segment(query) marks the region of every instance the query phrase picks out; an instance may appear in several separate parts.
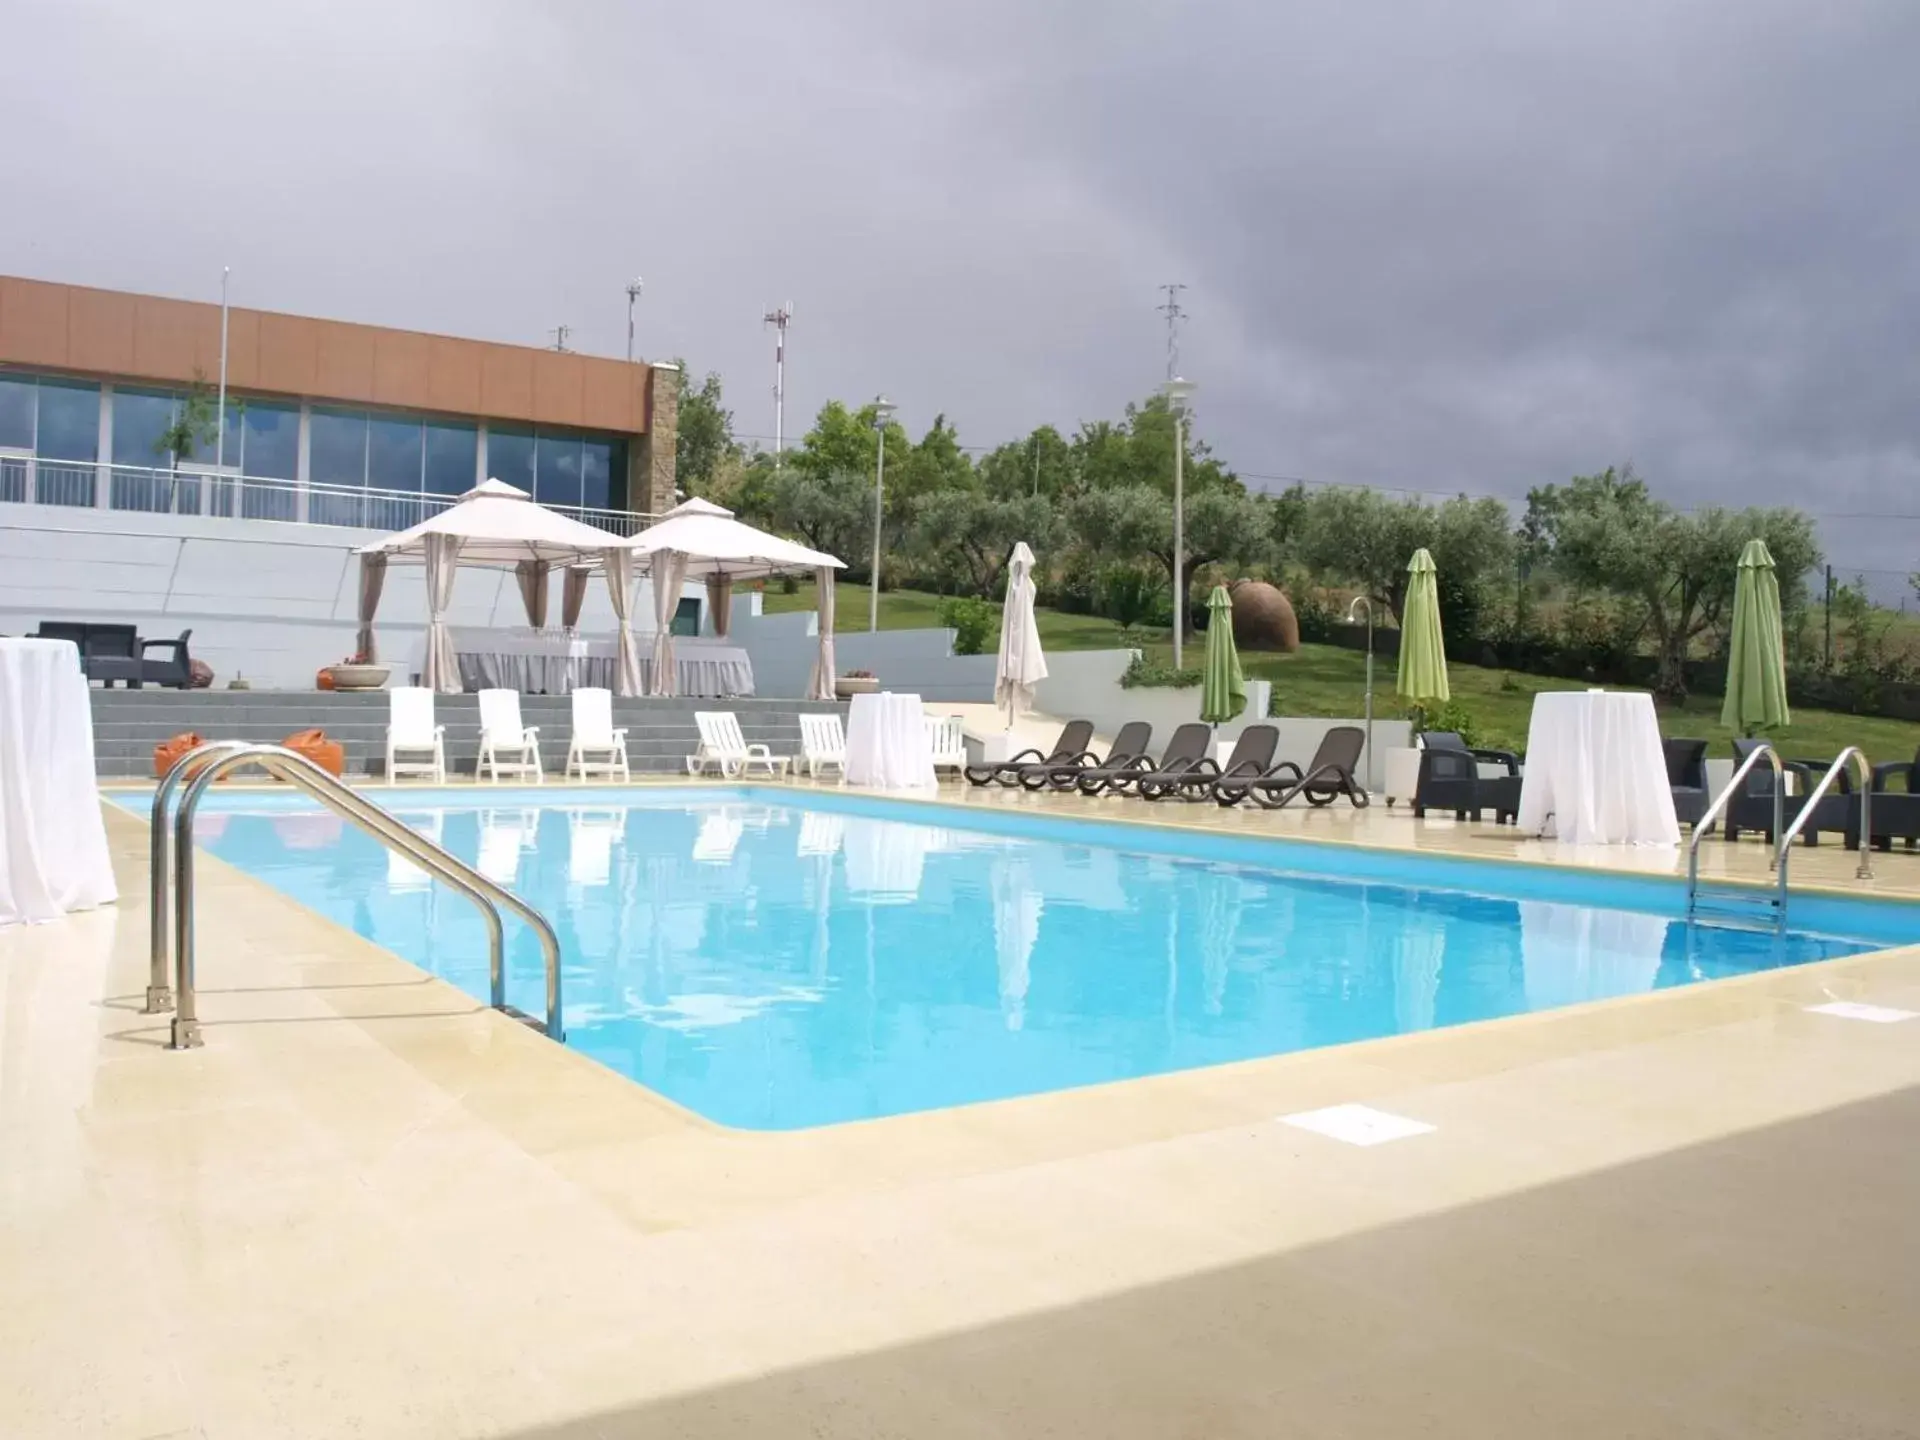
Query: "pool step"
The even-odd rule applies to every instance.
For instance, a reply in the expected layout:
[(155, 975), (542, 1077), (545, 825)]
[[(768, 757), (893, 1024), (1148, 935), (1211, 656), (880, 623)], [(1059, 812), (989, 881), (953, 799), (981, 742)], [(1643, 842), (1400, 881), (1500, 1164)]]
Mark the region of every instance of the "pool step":
[(1784, 903), (1777, 888), (1700, 884), (1692, 897), (1688, 919), (1694, 923), (1717, 928), (1772, 932), (1784, 927), (1786, 917)]

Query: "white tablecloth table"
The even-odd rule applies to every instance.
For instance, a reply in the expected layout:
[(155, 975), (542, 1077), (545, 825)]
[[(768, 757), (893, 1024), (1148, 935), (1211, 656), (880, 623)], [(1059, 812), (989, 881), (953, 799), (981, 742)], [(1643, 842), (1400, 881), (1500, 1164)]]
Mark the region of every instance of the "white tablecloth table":
[(889, 789), (936, 788), (937, 781), (919, 695), (884, 693), (852, 696), (848, 720), (845, 774), (848, 784)]
[(1677, 845), (1680, 837), (1652, 697), (1644, 693), (1588, 691), (1538, 694), (1532, 714), (1518, 816), (1520, 831), (1575, 843)]
[(117, 897), (96, 784), (90, 699), (76, 647), (69, 641), (0, 638), (0, 925), (52, 921), (68, 912), (112, 903)]

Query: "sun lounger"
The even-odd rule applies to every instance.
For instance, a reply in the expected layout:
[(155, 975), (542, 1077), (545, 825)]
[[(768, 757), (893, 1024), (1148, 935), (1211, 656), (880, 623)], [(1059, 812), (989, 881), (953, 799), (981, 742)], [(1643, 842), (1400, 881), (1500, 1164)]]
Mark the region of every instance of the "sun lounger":
[(1302, 797), (1313, 807), (1322, 807), (1343, 796), (1356, 808), (1366, 808), (1370, 798), (1352, 774), (1365, 747), (1365, 731), (1359, 726), (1329, 727), (1304, 771), (1297, 763), (1284, 760), (1244, 786), (1224, 777), (1215, 787), (1214, 796), (1222, 806), (1232, 806), (1249, 797), (1262, 808), (1279, 809)]
[(1019, 783), (1031, 790), (1069, 787), (1082, 777), (1127, 765), (1146, 768), (1150, 763), (1145, 752), (1151, 737), (1151, 726), (1145, 722), (1127, 722), (1121, 729), (1103, 760), (1088, 750), (1060, 764), (1051, 762), (1023, 767), (1018, 777)]
[[(434, 691), (423, 687), (396, 687), (389, 691), (389, 719), (386, 750), (386, 780), (391, 785), (401, 773), (426, 776), (438, 784), (446, 784), (447, 772), (444, 743), (445, 725), (436, 723)], [(416, 758), (402, 758), (409, 753)]]
[(1093, 737), (1094, 726), (1090, 720), (1076, 719), (1065, 724), (1051, 751), (1044, 754), (1036, 748), (1026, 749), (1004, 761), (966, 767), (964, 772), (968, 781), (977, 786), (996, 784), (1012, 786), (1020, 783), (1022, 770), (1029, 765), (1039, 767), (1058, 766), (1083, 761), (1090, 764), (1095, 762), (1088, 749)]
[(1176, 794), (1183, 800), (1202, 801), (1213, 796), (1215, 787), (1223, 777), (1250, 778), (1262, 775), (1271, 764), (1278, 739), (1277, 726), (1256, 724), (1245, 728), (1238, 737), (1224, 767), (1205, 753), (1195, 760), (1161, 768), (1138, 778), (1137, 789), (1142, 798), (1153, 800)]
[(1122, 742), (1127, 736), (1124, 729), (1106, 763), (1075, 778), (1075, 782), (1083, 794), (1124, 793), (1143, 775), (1159, 772), (1183, 772), (1192, 761), (1204, 755), (1211, 728), (1196, 722), (1179, 726), (1158, 763), (1147, 752), (1147, 740), (1150, 733), (1143, 723), (1137, 750), (1128, 754)]

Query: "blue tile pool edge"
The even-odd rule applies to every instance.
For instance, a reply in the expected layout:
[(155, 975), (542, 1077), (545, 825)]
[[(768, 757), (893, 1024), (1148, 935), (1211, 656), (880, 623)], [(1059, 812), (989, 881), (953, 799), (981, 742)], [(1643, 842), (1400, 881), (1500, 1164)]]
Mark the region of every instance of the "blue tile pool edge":
[[(1512, 858), (1461, 856), (1335, 839), (1226, 833), (1142, 816), (1122, 819), (1041, 814), (923, 797), (748, 783), (615, 787), (358, 787), (359, 791), (395, 813), (439, 806), (472, 810), (492, 804), (560, 808), (670, 804), (721, 798), (1106, 848), (1129, 853), (1360, 881), (1648, 912), (1681, 919), (1685, 914), (1685, 882), (1680, 876), (1636, 874)], [(1920, 901), (1802, 886), (1792, 889), (1791, 930), (1874, 942), (1890, 949), (1920, 943)], [(213, 791), (202, 804), (215, 810), (315, 810), (318, 803), (289, 790), (232, 790)], [(144, 819), (151, 810), (151, 787), (107, 794), (114, 803)], [(1717, 883), (1760, 891), (1769, 887), (1725, 880)]]

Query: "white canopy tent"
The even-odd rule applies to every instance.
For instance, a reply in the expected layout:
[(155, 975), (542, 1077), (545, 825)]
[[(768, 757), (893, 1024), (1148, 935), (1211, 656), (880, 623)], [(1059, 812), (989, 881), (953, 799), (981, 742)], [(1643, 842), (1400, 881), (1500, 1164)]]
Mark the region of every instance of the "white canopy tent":
[[(544, 626), (549, 574), (555, 568), (584, 571), (604, 566), (619, 626), (620, 652), (618, 671), (621, 694), (638, 694), (638, 672), (629, 620), (634, 560), (621, 538), (570, 519), (535, 503), (524, 491), (490, 478), (444, 511), (415, 526), (361, 548), (358, 651), (371, 662), (377, 656), (373, 622), (389, 561), (424, 563), (430, 616), (424, 684), (443, 693), (458, 693), (462, 688), (446, 615), (451, 602), (455, 571), (461, 565), (514, 569), (531, 626)], [(570, 572), (563, 598), (563, 618), (569, 626), (576, 623), (586, 586)]]
[(674, 695), (676, 675), (670, 623), (685, 579), (705, 578), (717, 633), (726, 634), (733, 581), (812, 569), (818, 584), (819, 648), (807, 698), (833, 700), (836, 674), (833, 639), (835, 571), (845, 567), (838, 558), (744, 524), (722, 507), (695, 497), (667, 512), (652, 526), (623, 542), (652, 577), (657, 615), (651, 694)]

